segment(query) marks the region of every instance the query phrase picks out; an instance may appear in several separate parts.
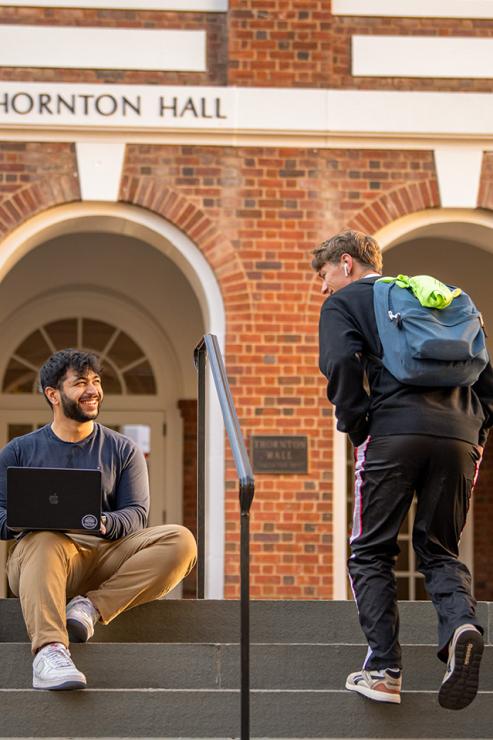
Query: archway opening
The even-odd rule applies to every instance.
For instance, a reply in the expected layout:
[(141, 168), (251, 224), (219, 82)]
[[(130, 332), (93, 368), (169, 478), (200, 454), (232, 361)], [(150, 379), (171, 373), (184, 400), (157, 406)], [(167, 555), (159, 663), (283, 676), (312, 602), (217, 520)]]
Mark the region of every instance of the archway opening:
[[(493, 297), (488, 280), (493, 267), (493, 214), (486, 211), (458, 209), (437, 209), (408, 215), (389, 224), (374, 235), (383, 250), (383, 271), (385, 275), (409, 274), (431, 274), (448, 283), (458, 285), (471, 295), (483, 314), (487, 331), (493, 324)], [(467, 523), (461, 539), (461, 556), (472, 572), (476, 598), (487, 600), (493, 599), (493, 578), (490, 567), (493, 551), (488, 524), (493, 514), (489, 493), (489, 483), (493, 476), (493, 439), (486, 448)], [(352, 519), (353, 473), (354, 464), (352, 447), (341, 433), (334, 432), (338, 455), (334, 473), (337, 481), (337, 490), (344, 492), (345, 505), (340, 495), (337, 501), (337, 519), (339, 531), (348, 533)], [(400, 538), (401, 554), (397, 567), (399, 597), (405, 599), (420, 599), (426, 596), (420, 577), (416, 572), (410, 537), (413, 515), (405, 522)], [(351, 598), (351, 591), (346, 576), (345, 558), (339, 557), (337, 564), (338, 598)], [(490, 329), (488, 342), (491, 357), (493, 351), (493, 335)], [(344, 552), (341, 534), (339, 549)]]
[[(493, 326), (493, 296), (489, 277), (493, 271), (493, 254), (489, 248), (493, 234), (490, 229), (487, 242), (485, 229), (471, 229), (470, 224), (456, 224), (451, 225), (436, 225), (407, 239), (401, 238), (398, 243), (387, 247), (384, 254), (384, 273), (388, 275), (407, 274), (430, 274), (449, 284), (458, 286), (469, 293), (482, 313), (487, 328)], [(461, 557), (472, 571), (475, 595), (479, 599), (490, 600), (493, 596), (493, 578), (490, 565), (493, 554), (488, 522), (493, 514), (489, 491), (489, 483), (493, 475), (493, 444), (491, 439), (485, 449), (485, 453), (474, 494), (466, 528), (461, 539)], [(400, 578), (415, 578), (414, 554), (408, 538), (411, 530), (408, 522), (406, 533), (401, 534), (401, 547)], [(490, 357), (493, 351), (493, 336), (490, 331), (488, 341)], [(402, 552), (405, 552), (405, 568)]]
[[(4, 443), (14, 430), (48, 422), (49, 409), (35, 389), (35, 372), (47, 351), (65, 344), (104, 352), (108, 385), (100, 421), (138, 436), (143, 445), (150, 445), (151, 525), (166, 521), (182, 521), (192, 527), (195, 479), (190, 475), (196, 387), (196, 375), (192, 359), (194, 346), (203, 333), (214, 330), (223, 344), (224, 314), (220, 293), (211, 269), (193, 243), (185, 235), (155, 215), (132, 207), (109, 204), (76, 204), (55, 209), (31, 220), (4, 241), (0, 262), (0, 334), (4, 351), (0, 363), (0, 378), (3, 382), (0, 403), (0, 435)], [(214, 527), (221, 537), (219, 546), (211, 539), (208, 567), (208, 595), (221, 597), (223, 586), (223, 499), (224, 477), (216, 462), (223, 460), (223, 433), (218, 410), (212, 406), (208, 422), (213, 438), (208, 450), (216, 463), (210, 467), (215, 497), (209, 508), (217, 509)]]

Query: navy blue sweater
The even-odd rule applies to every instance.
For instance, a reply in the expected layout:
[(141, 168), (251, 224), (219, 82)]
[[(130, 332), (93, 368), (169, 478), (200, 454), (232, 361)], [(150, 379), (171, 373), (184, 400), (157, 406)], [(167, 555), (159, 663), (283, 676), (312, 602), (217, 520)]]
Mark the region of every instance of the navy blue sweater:
[(102, 475), (102, 509), (107, 519), (105, 539), (115, 540), (146, 527), (149, 505), (149, 485), (147, 467), (143, 454), (130, 439), (95, 422), (93, 432), (81, 442), (74, 443), (62, 441), (53, 432), (49, 424), (31, 433), (14, 439), (6, 445), (0, 453), (0, 539), (11, 539), (18, 536), (6, 527), (6, 471), (8, 466), (66, 468), (99, 469)]

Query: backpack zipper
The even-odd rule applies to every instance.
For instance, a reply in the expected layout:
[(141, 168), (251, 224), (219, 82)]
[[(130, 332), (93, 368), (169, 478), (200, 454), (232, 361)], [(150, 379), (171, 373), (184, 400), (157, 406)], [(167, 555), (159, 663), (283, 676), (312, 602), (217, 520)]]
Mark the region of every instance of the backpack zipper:
[(402, 318), (400, 313), (394, 314), (390, 309), (388, 312), (388, 316), (391, 321), (396, 321), (397, 328), (401, 328), (402, 322)]

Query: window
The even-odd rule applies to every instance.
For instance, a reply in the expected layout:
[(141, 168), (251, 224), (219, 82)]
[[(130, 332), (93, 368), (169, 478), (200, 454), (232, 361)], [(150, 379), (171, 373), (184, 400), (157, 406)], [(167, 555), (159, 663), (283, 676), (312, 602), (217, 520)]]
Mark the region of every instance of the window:
[(72, 347), (97, 354), (102, 364), (105, 393), (120, 395), (130, 394), (141, 395), (155, 395), (157, 391), (153, 370), (147, 358), (137, 343), (127, 334), (118, 328), (102, 321), (80, 317), (75, 317), (51, 322), (39, 327), (21, 342), (10, 359), (3, 378), (2, 391), (8, 394), (38, 393), (38, 373), (41, 366), (52, 353), (63, 348)]

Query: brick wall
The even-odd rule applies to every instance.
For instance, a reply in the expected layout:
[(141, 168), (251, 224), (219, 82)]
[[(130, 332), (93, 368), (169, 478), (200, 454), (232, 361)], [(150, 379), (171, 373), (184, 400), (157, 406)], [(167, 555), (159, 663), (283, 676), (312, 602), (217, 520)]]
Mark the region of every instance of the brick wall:
[(0, 142), (0, 234), (6, 233), (30, 216), (51, 206), (80, 199), (77, 169), (73, 144), (60, 143)]
[(493, 209), (493, 152), (483, 152), (483, 158), (480, 185), (478, 196), (478, 207), (480, 208)]
[(353, 34), (488, 37), (493, 36), (493, 21), (460, 19), (390, 18), (347, 17), (331, 16), (329, 0), (229, 0), (229, 83), (247, 86), (331, 87), (336, 88), (464, 91), (492, 91), (493, 79), (485, 80), (359, 78), (351, 76), (351, 38)]
[(332, 18), (328, 0), (230, 0), (228, 17), (229, 21), (228, 35), (229, 41), (229, 83), (245, 86), (274, 86), (325, 87), (330, 76), (332, 54), (331, 45), (333, 40), (331, 36)]
[[(28, 80), (32, 82), (56, 82), (183, 85), (226, 85), (227, 65), (227, 14), (217, 13), (171, 12), (136, 10), (100, 10), (85, 8), (17, 8), (0, 6), (0, 24), (37, 25), (142, 29), (203, 30), (207, 32), (207, 71), (202, 73), (192, 72), (121, 70), (31, 69), (0, 68), (0, 80)], [(129, 65), (133, 58), (129, 53)]]
[(192, 85), (226, 85), (292, 87), (465, 91), (492, 91), (493, 79), (464, 80), (425, 78), (358, 78), (351, 75), (351, 36), (355, 34), (487, 37), (493, 36), (493, 21), (459, 19), (369, 18), (331, 16), (329, 0), (230, 0), (228, 13), (177, 12), (142, 10), (107, 10), (72, 8), (0, 7), (0, 24), (7, 24), (201, 30), (207, 31), (207, 73), (121, 70), (20, 69), (0, 68), (0, 80), (23, 80), (53, 82), (66, 82)]
[[(198, 244), (218, 276), (227, 310), (226, 361), (232, 389), (247, 439), (251, 434), (303, 434), (309, 438), (309, 473), (305, 476), (257, 475), (257, 494), (252, 516), (252, 596), (257, 597), (325, 598), (331, 596), (332, 580), (331, 564), (332, 470), (331, 410), (324, 397), (325, 384), (317, 369), (317, 324), (320, 301), (317, 283), (309, 267), (309, 250), (329, 234), (348, 224), (373, 230), (407, 212), (437, 205), (433, 159), (430, 152), (403, 152), (324, 150), (236, 149), (205, 147), (172, 147), (133, 145), (128, 148), (121, 198), (155, 211), (179, 226)], [(66, 144), (4, 144), (0, 146), (0, 220), (4, 231), (45, 207), (79, 198), (72, 147)], [(490, 595), (488, 511), (489, 470), (486, 458), (475, 497), (478, 595)], [(228, 454), (226, 505), (226, 592), (229, 597), (238, 595), (239, 532), (237, 491), (232, 462)], [(194, 409), (189, 402), (181, 407), (184, 420), (185, 523), (193, 529), (194, 469)]]
[[(215, 272), (223, 294), (227, 315), (226, 366), (246, 439), (253, 434), (305, 434), (309, 442), (309, 471), (307, 475), (257, 475), (256, 501), (252, 513), (252, 596), (259, 598), (329, 598), (332, 593), (332, 411), (325, 397), (325, 384), (317, 369), (317, 323), (321, 300), (318, 283), (309, 266), (311, 248), (346, 224), (372, 231), (406, 213), (438, 205), (432, 152), (389, 152), (374, 150), (315, 150), (139, 145), (128, 146), (120, 199), (157, 212), (184, 231), (199, 247)], [(19, 144), (1, 145), (0, 216), (5, 231), (41, 209), (79, 197), (71, 144)], [(239, 540), (238, 491), (231, 458), (228, 452), (226, 503), (226, 595), (238, 596)], [(191, 507), (194, 472), (193, 409), (182, 405), (185, 439), (184, 476), (186, 485), (185, 522), (193, 528)], [(25, 212), (15, 207), (24, 202)]]
[[(309, 474), (304, 476), (257, 475), (256, 503), (252, 512), (252, 596), (258, 598), (328, 598), (332, 593), (331, 549), (332, 491), (332, 412), (325, 398), (325, 384), (318, 371), (318, 315), (321, 300), (318, 285), (309, 265), (311, 249), (330, 234), (347, 224), (375, 226), (378, 219), (389, 221), (406, 212), (438, 204), (432, 153), (424, 152), (264, 149), (132, 145), (128, 147), (120, 199), (154, 210), (178, 226), (195, 241), (213, 267), (223, 293), (227, 317), (226, 360), (232, 391), (246, 438), (254, 434), (305, 434), (309, 441)], [(239, 570), (239, 524), (238, 491), (231, 458), (228, 452), (226, 503), (226, 595), (238, 596)]]

